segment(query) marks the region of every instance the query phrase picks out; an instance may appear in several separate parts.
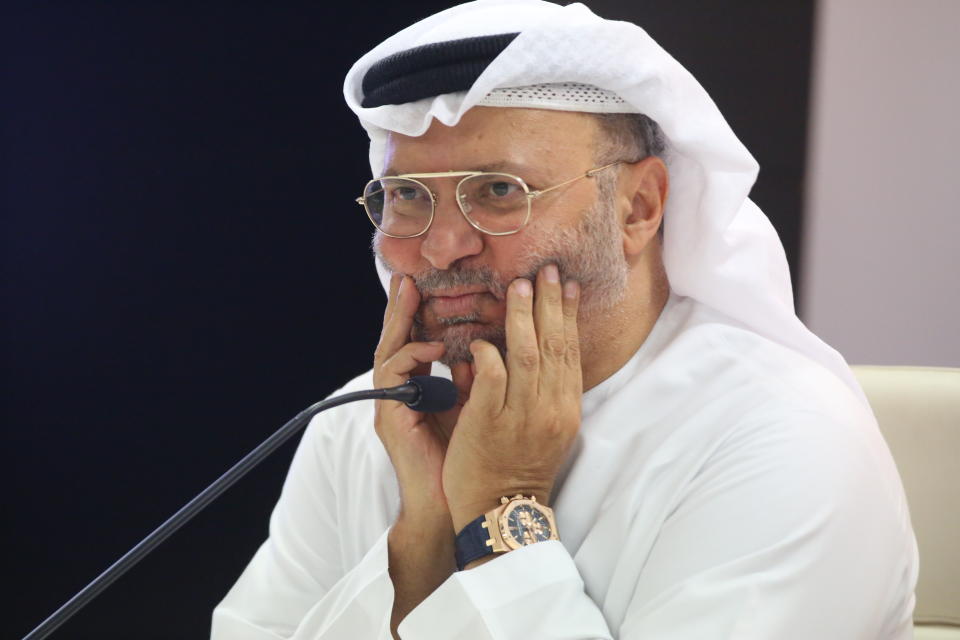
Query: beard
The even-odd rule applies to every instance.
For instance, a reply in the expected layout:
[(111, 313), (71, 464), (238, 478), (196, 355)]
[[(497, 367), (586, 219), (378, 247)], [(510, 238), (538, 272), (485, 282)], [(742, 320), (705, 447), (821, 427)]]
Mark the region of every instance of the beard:
[[(469, 266), (469, 258), (456, 262), (446, 270), (429, 269), (411, 275), (422, 297), (434, 291), (463, 286), (483, 285), (499, 300), (505, 300), (507, 287), (514, 279), (524, 277), (535, 283), (537, 274), (546, 264), (557, 264), (562, 282), (569, 279), (579, 281), (581, 292), (578, 317), (583, 318), (614, 312), (626, 295), (629, 268), (622, 247), (622, 232), (615, 215), (615, 175), (597, 175), (598, 196), (594, 204), (582, 214), (579, 223), (573, 228), (543, 230), (537, 235), (532, 235), (518, 257), (516, 272), (512, 274), (500, 273), (486, 266)], [(497, 347), (504, 358), (506, 353), (506, 332), (503, 320), (493, 323), (482, 323), (479, 311), (459, 316), (437, 317), (437, 323), (443, 328), (439, 331), (429, 329), (423, 321), (423, 304), (414, 317), (411, 338), (416, 341), (442, 341), (446, 347), (440, 362), (448, 366), (461, 362), (473, 361), (468, 347), (473, 340), (483, 339)], [(390, 272), (396, 271), (384, 257), (375, 238), (373, 250)], [(586, 332), (581, 332), (580, 337), (583, 350), (589, 349), (592, 337)]]

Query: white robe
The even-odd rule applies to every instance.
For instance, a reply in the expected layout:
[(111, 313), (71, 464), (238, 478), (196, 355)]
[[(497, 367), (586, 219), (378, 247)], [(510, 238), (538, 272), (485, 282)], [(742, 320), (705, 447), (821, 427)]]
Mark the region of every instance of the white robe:
[[(911, 638), (918, 555), (900, 479), (871, 413), (844, 382), (812, 360), (740, 327), (736, 322), (688, 298), (672, 296), (647, 340), (622, 369), (583, 396), (583, 419), (575, 451), (561, 475), (553, 501), (561, 541), (536, 543), (450, 577), (400, 624), (402, 638), (432, 640), (602, 638), (676, 640), (739, 639), (867, 640)], [(387, 532), (398, 512), (398, 487), (390, 462), (373, 428), (373, 403), (358, 403), (334, 409), (315, 417), (302, 440), (270, 523), (270, 536), (213, 615), (213, 639), (388, 639), (394, 589), (388, 574)], [(341, 392), (372, 387), (370, 372), (351, 381)]]

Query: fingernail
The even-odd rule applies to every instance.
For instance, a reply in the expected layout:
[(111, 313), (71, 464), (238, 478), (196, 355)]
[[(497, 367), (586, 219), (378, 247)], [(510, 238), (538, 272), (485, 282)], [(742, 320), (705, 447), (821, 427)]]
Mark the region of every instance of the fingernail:
[(516, 281), (515, 288), (517, 294), (523, 297), (527, 297), (531, 295), (532, 291), (532, 286), (529, 280), (521, 278)]
[(547, 281), (553, 283), (559, 282), (559, 274), (557, 266), (553, 264), (548, 264), (544, 269), (544, 274)]
[(563, 290), (563, 294), (565, 298), (569, 299), (573, 299), (577, 297), (579, 286), (578, 282), (572, 280), (568, 280), (568, 281), (564, 283)]

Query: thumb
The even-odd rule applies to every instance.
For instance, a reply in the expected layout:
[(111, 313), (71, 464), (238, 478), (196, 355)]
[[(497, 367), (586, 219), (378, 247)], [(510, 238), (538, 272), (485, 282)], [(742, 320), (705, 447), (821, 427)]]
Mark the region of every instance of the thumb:
[(468, 400), (474, 377), (473, 369), (470, 363), (461, 361), (451, 366), (452, 380), (458, 392), (458, 404), (462, 406)]

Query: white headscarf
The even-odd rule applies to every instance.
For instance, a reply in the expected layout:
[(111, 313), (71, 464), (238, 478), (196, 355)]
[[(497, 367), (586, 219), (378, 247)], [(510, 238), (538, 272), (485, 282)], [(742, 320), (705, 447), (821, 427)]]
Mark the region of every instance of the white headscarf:
[[(767, 218), (748, 197), (760, 166), (736, 137), (703, 87), (641, 28), (631, 23), (601, 19), (580, 3), (562, 6), (539, 0), (477, 0), (442, 11), (396, 33), (364, 56), (349, 70), (344, 87), (345, 99), (370, 136), (370, 163), (374, 176), (382, 171), (387, 131), (413, 136), (425, 134), (433, 118), (450, 127), (495, 89), (561, 82), (584, 83), (614, 92), (633, 108), (625, 109), (645, 114), (658, 123), (666, 137), (671, 190), (664, 214), (664, 263), (672, 290), (721, 311), (755, 332), (816, 360), (843, 380), (866, 404), (866, 399), (848, 366), (839, 354), (809, 331), (795, 314), (788, 267), (781, 241)], [(375, 63), (392, 54), (426, 44), (505, 33), (520, 34), (495, 58), (466, 92), (450, 93), (405, 104), (363, 108), (361, 83), (367, 70)]]

